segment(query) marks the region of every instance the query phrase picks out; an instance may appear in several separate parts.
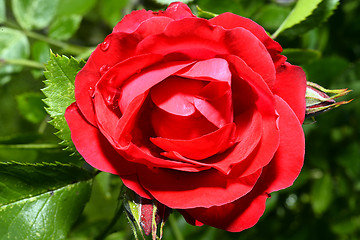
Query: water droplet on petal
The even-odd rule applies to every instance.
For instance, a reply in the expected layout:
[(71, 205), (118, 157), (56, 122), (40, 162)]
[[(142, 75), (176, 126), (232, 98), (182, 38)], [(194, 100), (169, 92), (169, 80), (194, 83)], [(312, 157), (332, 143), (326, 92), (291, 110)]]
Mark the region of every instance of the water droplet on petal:
[(110, 39), (108, 38), (109, 39), (105, 39), (100, 45), (100, 49), (103, 51), (107, 51), (109, 49), (110, 43)]
[(89, 88), (89, 93), (91, 97), (94, 97), (94, 89), (91, 85)]
[(106, 99), (106, 101), (108, 105), (112, 105), (112, 97), (109, 95)]
[(110, 68), (111, 67), (107, 65), (103, 65), (99, 70), (101, 75), (102, 75), (107, 72)]

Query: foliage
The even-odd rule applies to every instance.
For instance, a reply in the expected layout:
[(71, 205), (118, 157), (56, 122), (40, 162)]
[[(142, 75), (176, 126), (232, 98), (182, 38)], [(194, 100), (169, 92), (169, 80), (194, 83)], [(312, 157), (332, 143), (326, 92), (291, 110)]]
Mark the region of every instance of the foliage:
[[(86, 164), (76, 155), (70, 155), (74, 151), (63, 115), (66, 108), (73, 100), (73, 82), (76, 73), (83, 65), (96, 45), (102, 42), (123, 15), (135, 9), (145, 8), (155, 10), (162, 8), (171, 1), (163, 0), (132, 1), (128, 0), (31, 0), (0, 0), (0, 191), (0, 239), (68, 239), (72, 240), (101, 239), (134, 239), (125, 216), (119, 217), (122, 212), (120, 194), (121, 182), (118, 177), (105, 173), (93, 175)], [(257, 225), (241, 233), (231, 233), (208, 227), (194, 227), (188, 224), (175, 211), (164, 228), (164, 239), (309, 239), (360, 239), (360, 233), (360, 138), (360, 101), (360, 42), (354, 37), (360, 34), (359, 20), (360, 2), (356, 0), (318, 0), (314, 1), (302, 0), (258, 0), (254, 1), (238, 0), (219, 1), (213, 0), (195, 0), (187, 1), (195, 12), (197, 4), (208, 17), (228, 11), (250, 18), (262, 25), (283, 46), (289, 62), (303, 67), (309, 80), (330, 89), (339, 88), (348, 88), (353, 90), (351, 97), (354, 101), (340, 109), (336, 109), (316, 117), (315, 121), (309, 120), (304, 126), (307, 142), (305, 164), (299, 178), (291, 188), (272, 194), (272, 198), (268, 200), (266, 213)], [(54, 133), (69, 147), (66, 151), (58, 145), (59, 140)], [(27, 216), (30, 222), (20, 221)], [(53, 125), (48, 124), (49, 119)]]

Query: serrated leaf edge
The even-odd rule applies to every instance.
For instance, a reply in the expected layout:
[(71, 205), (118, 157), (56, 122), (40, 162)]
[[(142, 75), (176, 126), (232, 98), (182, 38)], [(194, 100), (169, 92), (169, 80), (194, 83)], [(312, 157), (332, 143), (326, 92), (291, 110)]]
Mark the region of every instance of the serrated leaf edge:
[[(314, 12), (318, 9), (319, 5), (320, 5), (326, 1), (328, 0), (322, 0), (324, 1), (320, 1), (316, 6), (311, 12), (311, 13), (304, 18), (293, 25), (289, 27), (282, 29), (282, 26), (286, 24), (287, 20), (295, 9), (297, 5), (296, 5), (276, 31), (273, 33), (271, 37), (274, 39), (282, 32), (284, 32), (289, 29), (295, 28), (300, 25), (304, 22), (308, 20), (308, 18), (312, 16)], [(328, 12), (325, 16), (321, 21), (319, 24), (320, 24), (328, 20), (328, 19), (333, 13), (337, 8), (340, 3), (340, 1), (339, 0), (335, 0), (337, 1), (331, 10), (330, 8)]]
[[(49, 88), (51, 83), (48, 82), (50, 82), (47, 75), (51, 75), (51, 71), (48, 70), (49, 63), (45, 63), (47, 64), (44, 64), (45, 68), (44, 74), (46, 78), (46, 80), (44, 80), (45, 87), (41, 89), (46, 98), (41, 100), (48, 106), (46, 107), (45, 108), (46, 112), (50, 115), (51, 119), (48, 123), (55, 127), (58, 131), (54, 133), (60, 140), (59, 145), (64, 146), (63, 150), (71, 152), (70, 154), (71, 156), (75, 155), (79, 155), (79, 154), (76, 149), (72, 142), (70, 143), (65, 139), (61, 138), (59, 135), (63, 133), (63, 129), (58, 129), (53, 122), (54, 122), (54, 117), (62, 115), (63, 114), (52, 110), (52, 106), (50, 106), (48, 101), (46, 100), (50, 97), (49, 96), (46, 92), (48, 88)], [(71, 56), (70, 59), (67, 55), (54, 54), (50, 48), (50, 61), (52, 60), (59, 66), (57, 59), (58, 58), (66, 59), (67, 62), (75, 61), (78, 64), (83, 64), (87, 63), (83, 60), (84, 59), (78, 60)], [(70, 77), (63, 71), (61, 67), (59, 67), (64, 74), (65, 77), (70, 80)]]

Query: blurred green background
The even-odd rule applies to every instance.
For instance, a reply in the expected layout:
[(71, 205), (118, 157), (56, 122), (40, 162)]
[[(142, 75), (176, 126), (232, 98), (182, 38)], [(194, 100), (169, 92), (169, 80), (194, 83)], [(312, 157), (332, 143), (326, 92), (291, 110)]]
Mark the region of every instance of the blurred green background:
[[(287, 239), (332, 239), (351, 240), (360, 239), (360, 55), (360, 0), (342, 0), (335, 12), (327, 21), (316, 28), (301, 34), (280, 34), (276, 39), (283, 47), (288, 56), (288, 61), (303, 67), (309, 81), (315, 82), (327, 88), (348, 88), (354, 90), (347, 97), (355, 100), (351, 103), (325, 113), (305, 123), (303, 127), (306, 135), (306, 153), (304, 167), (294, 186), (276, 193), (268, 200), (266, 212), (257, 225), (250, 229), (239, 233), (230, 233), (209, 227), (193, 227), (185, 223), (181, 216), (176, 212), (165, 226), (164, 239)], [(167, 0), (150, 1), (122, 0), (54, 0), (50, 1), (0, 0), (0, 161), (35, 162), (74, 162), (82, 164), (78, 156), (69, 156), (69, 152), (62, 150), (57, 146), (58, 138), (54, 135), (55, 129), (47, 123), (50, 119), (44, 109), (44, 96), (40, 89), (44, 88), (43, 64), (48, 61), (50, 47), (53, 52), (86, 59), (93, 48), (111, 32), (112, 28), (124, 15), (135, 9), (145, 8), (153, 10), (164, 9)], [(102, 172), (96, 178), (91, 199), (84, 212), (69, 235), (72, 240), (93, 239), (106, 231), (106, 240), (119, 239), (133, 239), (132, 232), (123, 216), (111, 229), (107, 229), (114, 215), (121, 183), (117, 177)], [(231, 0), (227, 1), (209, 0), (196, 0), (189, 3), (195, 13), (197, 4), (204, 10), (219, 14), (228, 11), (250, 18), (262, 25), (270, 33), (274, 33), (290, 12), (296, 1), (280, 0)], [(304, 50), (290, 50), (295, 48)]]

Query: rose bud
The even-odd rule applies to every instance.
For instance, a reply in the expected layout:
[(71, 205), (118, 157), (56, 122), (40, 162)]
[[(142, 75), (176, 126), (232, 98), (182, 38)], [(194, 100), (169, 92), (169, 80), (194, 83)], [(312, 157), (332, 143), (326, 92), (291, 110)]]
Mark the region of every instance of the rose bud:
[[(353, 100), (347, 101), (336, 102), (335, 99), (343, 96), (352, 91), (347, 89), (342, 89), (332, 90), (326, 89), (317, 84), (311, 82), (307, 82), (306, 95), (306, 117), (312, 117), (336, 107), (348, 103)], [(335, 94), (331, 97), (326, 94)]]
[(136, 237), (136, 229), (138, 229), (143, 236), (143, 232), (148, 236), (152, 232), (152, 238), (156, 240), (158, 224), (160, 227), (160, 240), (162, 237), (162, 231), (164, 223), (167, 219), (170, 213), (170, 209), (155, 200), (151, 200), (143, 198), (130, 190), (126, 190), (124, 194), (124, 204), (126, 212), (128, 218), (132, 223), (135, 228), (133, 230)]
[(143, 198), (158, 202), (181, 213), (189, 223), (199, 226), (204, 224), (234, 232), (242, 231), (255, 225), (264, 212), (267, 199), (270, 193), (291, 186), (298, 175), (303, 165), (305, 146), (302, 124), (305, 117), (306, 76), (302, 69), (287, 62), (279, 43), (270, 38), (264, 29), (252, 20), (230, 13), (223, 13), (209, 20), (195, 17), (188, 6), (182, 3), (173, 3), (164, 11), (155, 12), (143, 10), (135, 11), (125, 16), (114, 28), (112, 33), (97, 47), (75, 79), (75, 102), (67, 108), (65, 115), (75, 147), (88, 163), (95, 168), (118, 175), (126, 186)]

